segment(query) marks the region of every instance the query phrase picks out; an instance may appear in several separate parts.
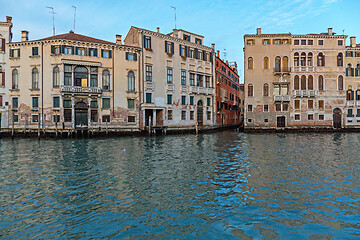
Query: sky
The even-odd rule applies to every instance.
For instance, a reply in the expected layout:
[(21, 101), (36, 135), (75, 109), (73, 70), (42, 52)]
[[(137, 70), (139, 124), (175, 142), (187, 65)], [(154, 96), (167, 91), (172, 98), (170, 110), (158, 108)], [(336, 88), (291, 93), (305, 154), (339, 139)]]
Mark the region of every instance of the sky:
[[(13, 41), (21, 41), (21, 30), (28, 30), (30, 40), (34, 40), (52, 36), (52, 16), (47, 6), (53, 7), (55, 11), (55, 22), (56, 34), (66, 33), (74, 29), (74, 5), (76, 9), (76, 15), (75, 32), (81, 34), (109, 41), (115, 42), (115, 34), (122, 34), (124, 39), (131, 26), (139, 27), (155, 31), (160, 26), (160, 32), (166, 34), (171, 32), (175, 25), (174, 10), (171, 6), (176, 7), (177, 27), (204, 36), (204, 44), (208, 46), (215, 42), (215, 48), (221, 52), (221, 58), (232, 62), (237, 62), (241, 82), (243, 82), (243, 60), (244, 34), (255, 34), (258, 27), (262, 28), (262, 33), (285, 33), (302, 34), (327, 32), (327, 28), (332, 27), (334, 32), (357, 37), (357, 43), (360, 43), (359, 13), (360, 7), (360, 0), (208, 0), (134, 0), (130, 1), (116, 0), (0, 0), (0, 21), (6, 21), (6, 16), (13, 16)], [(349, 45), (349, 37), (346, 44)]]

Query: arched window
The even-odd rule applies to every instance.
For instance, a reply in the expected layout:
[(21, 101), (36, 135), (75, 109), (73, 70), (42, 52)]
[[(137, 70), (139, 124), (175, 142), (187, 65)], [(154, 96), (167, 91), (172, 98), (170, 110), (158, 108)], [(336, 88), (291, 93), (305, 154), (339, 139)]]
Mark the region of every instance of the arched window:
[(346, 68), (346, 76), (354, 76), (354, 68), (353, 70), (352, 65), (353, 64), (349, 63)]
[(343, 54), (341, 53), (340, 52), (337, 56), (337, 66), (343, 66)]
[(248, 97), (253, 97), (254, 96), (253, 91), (253, 85), (252, 84), (248, 84)]
[(355, 70), (355, 77), (356, 77), (360, 76), (360, 63), (358, 63)]
[(357, 87), (356, 96), (356, 100), (358, 100), (359, 102), (360, 98), (360, 86)]
[(88, 69), (86, 67), (80, 66), (76, 66), (74, 70), (74, 86), (88, 87)]
[(18, 71), (17, 69), (13, 69), (12, 74), (12, 88), (13, 90), (17, 90), (18, 88), (18, 80), (19, 76)]
[(301, 77), (301, 90), (306, 90), (306, 76), (304, 75), (302, 76)]
[(105, 90), (110, 90), (110, 74), (109, 69), (108, 71), (107, 69), (103, 71), (102, 76), (102, 89)]
[(288, 71), (288, 57), (286, 56), (284, 56), (282, 60), (282, 65), (283, 71)]
[(58, 66), (55, 66), (53, 69), (53, 88), (59, 88), (60, 86), (60, 70)]
[(319, 53), (317, 57), (317, 66), (325, 66), (325, 55), (323, 53)]
[(3, 88), (5, 85), (5, 72), (2, 71), (2, 67), (0, 65), (0, 84)]
[(264, 57), (263, 64), (264, 69), (269, 69), (269, 58), (268, 57)]
[(300, 62), (301, 66), (306, 66), (306, 53), (304, 52), (301, 53)]
[(263, 87), (263, 96), (269, 96), (269, 86), (266, 82)]
[(299, 54), (297, 51), (294, 55), (294, 66), (299, 66)]
[(297, 74), (294, 79), (294, 90), (299, 90), (300, 88), (300, 87), (299, 84), (300, 86), (299, 81), (299, 77)]
[(338, 78), (338, 89), (339, 91), (343, 91), (344, 89), (343, 84), (344, 84), (343, 80), (343, 76), (341, 74)]
[(354, 100), (354, 93), (352, 89), (352, 86), (350, 85), (349, 84), (346, 96), (347, 101), (348, 100)]
[(253, 59), (254, 58), (250, 57), (248, 59), (248, 69), (253, 69)]
[(313, 55), (310, 51), (310, 53), (308, 53), (307, 58), (307, 66), (313, 66)]
[(278, 55), (275, 59), (275, 70), (276, 72), (280, 72), (281, 70), (281, 59)]
[(31, 87), (33, 90), (37, 89), (35, 90), (39, 89), (39, 72), (37, 68), (36, 67), (32, 69), (32, 83)]
[(313, 76), (311, 75), (309, 76), (308, 77), (308, 90), (313, 90)]
[(318, 78), (318, 87), (320, 91), (324, 90), (324, 79), (322, 75), (321, 74)]
[(135, 90), (135, 75), (133, 71), (129, 71), (127, 76), (128, 82), (128, 91), (130, 92), (134, 92)]

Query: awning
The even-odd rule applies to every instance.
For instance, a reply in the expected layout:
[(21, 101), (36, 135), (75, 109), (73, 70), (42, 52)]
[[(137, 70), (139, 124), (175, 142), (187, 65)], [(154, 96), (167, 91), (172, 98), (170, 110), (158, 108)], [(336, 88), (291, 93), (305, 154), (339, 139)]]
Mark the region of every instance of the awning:
[(100, 62), (92, 62), (84, 61), (70, 60), (62, 59), (62, 61), (64, 64), (77, 65), (90, 66), (94, 66), (101, 67), (102, 65), (102, 63)]

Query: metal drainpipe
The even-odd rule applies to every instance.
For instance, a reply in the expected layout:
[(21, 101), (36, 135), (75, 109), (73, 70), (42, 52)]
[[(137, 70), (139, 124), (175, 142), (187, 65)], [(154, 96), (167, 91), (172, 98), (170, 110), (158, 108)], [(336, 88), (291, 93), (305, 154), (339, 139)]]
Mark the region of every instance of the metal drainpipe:
[[(43, 64), (44, 52), (43, 47), (44, 43), (42, 41), (41, 48), (41, 73), (42, 77), (41, 78), (41, 96), (42, 108), (41, 113), (42, 111), (42, 118), (41, 116), (42, 122), (42, 127), (44, 131), (44, 105), (43, 96), (44, 88), (43, 90), (44, 76), (44, 69)], [(40, 122), (40, 119), (39, 120)]]
[[(142, 70), (142, 74), (144, 74), (144, 45), (143, 47), (144, 41), (144, 36), (142, 31), (141, 36), (141, 41), (140, 39), (141, 44), (140, 47), (141, 45), (142, 57), (142, 64), (141, 68)], [(145, 85), (144, 76), (142, 76), (143, 78), (142, 93), (144, 97), (143, 99), (145, 99), (145, 95), (144, 86)], [(141, 110), (141, 106), (139, 109), (139, 113), (141, 117), (142, 115)], [(142, 100), (140, 97), (139, 101), (140, 99), (140, 105), (142, 104)], [(141, 97), (141, 92), (140, 95)], [(139, 120), (141, 119), (140, 117)], [(140, 74), (139, 75), (140, 77)]]
[(113, 45), (112, 50), (113, 48), (112, 59), (112, 67), (113, 71), (112, 78), (112, 85), (113, 89), (112, 92), (113, 108), (113, 118), (115, 115), (114, 110), (115, 112), (114, 98), (115, 94), (114, 93), (115, 89), (114, 80), (115, 70), (114, 66), (115, 52), (115, 48)]

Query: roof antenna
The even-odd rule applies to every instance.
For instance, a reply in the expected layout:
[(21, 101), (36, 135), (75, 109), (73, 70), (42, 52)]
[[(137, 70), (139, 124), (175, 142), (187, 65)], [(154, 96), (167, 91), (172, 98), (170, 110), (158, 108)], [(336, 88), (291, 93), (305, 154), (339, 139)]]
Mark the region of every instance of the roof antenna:
[(224, 60), (226, 60), (227, 52), (226, 54), (226, 49), (223, 49)]
[(175, 30), (176, 28), (176, 7), (171, 6), (172, 9), (173, 7), (175, 14)]
[(344, 36), (344, 31), (346, 30), (343, 30), (343, 34)]
[(74, 23), (73, 30), (75, 33), (75, 28), (76, 14), (76, 6), (72, 6), (74, 9)]
[(57, 13), (54, 12), (54, 8), (52, 7), (45, 7), (51, 9), (51, 12), (48, 13), (51, 13), (53, 16), (53, 34), (55, 37), (55, 28), (54, 19), (54, 15)]

